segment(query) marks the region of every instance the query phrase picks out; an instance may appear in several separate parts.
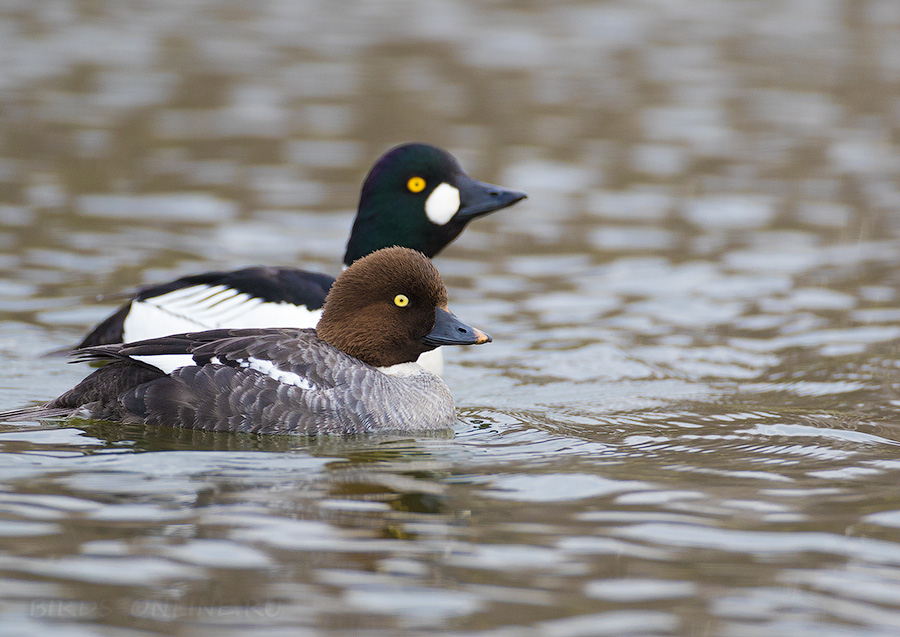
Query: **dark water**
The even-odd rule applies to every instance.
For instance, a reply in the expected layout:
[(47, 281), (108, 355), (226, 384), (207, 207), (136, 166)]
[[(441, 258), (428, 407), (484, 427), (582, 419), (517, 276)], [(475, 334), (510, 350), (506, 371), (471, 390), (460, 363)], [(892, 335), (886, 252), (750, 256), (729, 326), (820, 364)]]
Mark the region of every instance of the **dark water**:
[(456, 434), (422, 439), (293, 440), (72, 423), (56, 426), (0, 425), (0, 635), (483, 635), (487, 636), (702, 635), (895, 635), (900, 633), (900, 324), (900, 4), (893, 0), (514, 2), (308, 2), (20, 1), (0, 2), (0, 407), (53, 397), (79, 380), (85, 370), (36, 355), (72, 343), (116, 305), (121, 291), (186, 273), (257, 263), (299, 265), (337, 273), (361, 180), (371, 162), (392, 143), (421, 139), (450, 148), (473, 176), (530, 192), (528, 201), (476, 223), (437, 260), (458, 315), (494, 335), (493, 345), (449, 353), (446, 376), (460, 408)]

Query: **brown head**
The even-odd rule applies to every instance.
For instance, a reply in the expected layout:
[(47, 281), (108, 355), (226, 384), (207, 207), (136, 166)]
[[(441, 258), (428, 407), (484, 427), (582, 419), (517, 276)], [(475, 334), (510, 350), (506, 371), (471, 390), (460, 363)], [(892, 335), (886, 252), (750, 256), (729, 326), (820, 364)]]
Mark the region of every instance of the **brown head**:
[(419, 252), (406, 248), (392, 247), (382, 249), (358, 260), (338, 277), (327, 297), (322, 316), (316, 328), (319, 337), (350, 355), (371, 365), (380, 367), (415, 361), (422, 353), (444, 344), (478, 344), (491, 341), (489, 336), (459, 321), (447, 309), (447, 293), (439, 273), (429, 259)]

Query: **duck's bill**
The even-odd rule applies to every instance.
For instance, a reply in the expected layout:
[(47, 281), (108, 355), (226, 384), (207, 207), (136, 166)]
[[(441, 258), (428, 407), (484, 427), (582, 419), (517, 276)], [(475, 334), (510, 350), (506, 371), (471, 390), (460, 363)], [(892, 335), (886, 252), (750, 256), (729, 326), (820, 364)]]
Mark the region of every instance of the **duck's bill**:
[(461, 219), (470, 220), (476, 217), (510, 206), (527, 197), (526, 193), (497, 186), (479, 181), (465, 175), (461, 175), (457, 182), (460, 198), (460, 207), (456, 216)]
[(483, 344), (493, 341), (489, 335), (461, 321), (447, 309), (437, 308), (434, 328), (422, 340), (424, 344), (433, 347), (448, 345), (464, 345)]

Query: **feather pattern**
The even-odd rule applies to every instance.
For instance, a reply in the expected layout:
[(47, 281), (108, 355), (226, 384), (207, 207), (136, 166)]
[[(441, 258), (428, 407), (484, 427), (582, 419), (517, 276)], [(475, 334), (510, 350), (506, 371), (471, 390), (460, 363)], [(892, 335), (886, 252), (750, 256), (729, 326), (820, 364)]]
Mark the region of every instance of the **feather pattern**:
[[(444, 381), (415, 362), (420, 355), (440, 345), (470, 345), (490, 342), (490, 337), (456, 318), (447, 307), (447, 293), (437, 269), (423, 254), (407, 248), (393, 247), (379, 250), (353, 263), (332, 286), (316, 329), (282, 328), (226, 328), (173, 335), (122, 344), (104, 344), (76, 351), (74, 361), (102, 363), (101, 367), (68, 392), (42, 406), (0, 414), (0, 420), (74, 415), (87, 418), (172, 426), (180, 428), (272, 434), (351, 434), (395, 431), (414, 432), (449, 428), (455, 421), (454, 401)], [(232, 303), (237, 295), (218, 288), (183, 292), (183, 301), (217, 304)], [(177, 359), (178, 367), (170, 372), (165, 366)]]
[[(54, 409), (74, 404), (84, 405), (79, 414), (93, 418), (132, 421), (214, 431), (239, 431), (264, 434), (294, 434), (357, 433), (398, 430), (408, 431), (442, 429), (456, 422), (452, 398), (444, 381), (420, 367), (400, 376), (379, 370), (348, 355), (317, 337), (313, 329), (225, 329), (193, 334), (182, 334), (122, 345), (105, 345), (77, 352), (75, 360), (111, 363), (94, 374), (106, 371), (106, 377), (84, 387), (80, 385), (46, 407)], [(153, 356), (190, 355), (196, 364), (182, 367), (167, 375), (152, 366)], [(93, 392), (110, 377), (121, 381), (113, 391), (130, 384), (111, 409), (107, 401), (93, 399)], [(272, 362), (269, 372), (247, 365), (250, 360)], [(285, 373), (304, 380), (305, 386), (283, 382)], [(145, 376), (150, 380), (134, 385), (132, 379)]]

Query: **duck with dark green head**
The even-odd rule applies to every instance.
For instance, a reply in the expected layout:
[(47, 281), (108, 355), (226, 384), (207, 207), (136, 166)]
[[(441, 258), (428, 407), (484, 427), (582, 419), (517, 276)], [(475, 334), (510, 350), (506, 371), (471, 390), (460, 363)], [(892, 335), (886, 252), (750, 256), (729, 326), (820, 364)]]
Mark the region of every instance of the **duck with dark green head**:
[(388, 151), (375, 164), (363, 184), (358, 212), (351, 233), (344, 258), (344, 266), (378, 249), (395, 245), (412, 248), (432, 258), (456, 238), (473, 219), (512, 205), (525, 198), (525, 193), (488, 184), (469, 177), (452, 155), (440, 148), (424, 144), (405, 144)]
[[(326, 296), (334, 281), (330, 275), (291, 268), (258, 266), (238, 270), (209, 272), (142, 289), (116, 312), (96, 326), (80, 344), (78, 348), (148, 339), (172, 334), (224, 328), (314, 327), (319, 319)], [(346, 267), (358, 259), (382, 248), (396, 246), (415, 249), (431, 259), (459, 235), (471, 220), (512, 205), (527, 197), (525, 193), (481, 182), (467, 175), (453, 156), (439, 147), (420, 143), (409, 143), (392, 148), (378, 159), (365, 179), (343, 262)], [(440, 374), (441, 363), (437, 361), (420, 361)]]

